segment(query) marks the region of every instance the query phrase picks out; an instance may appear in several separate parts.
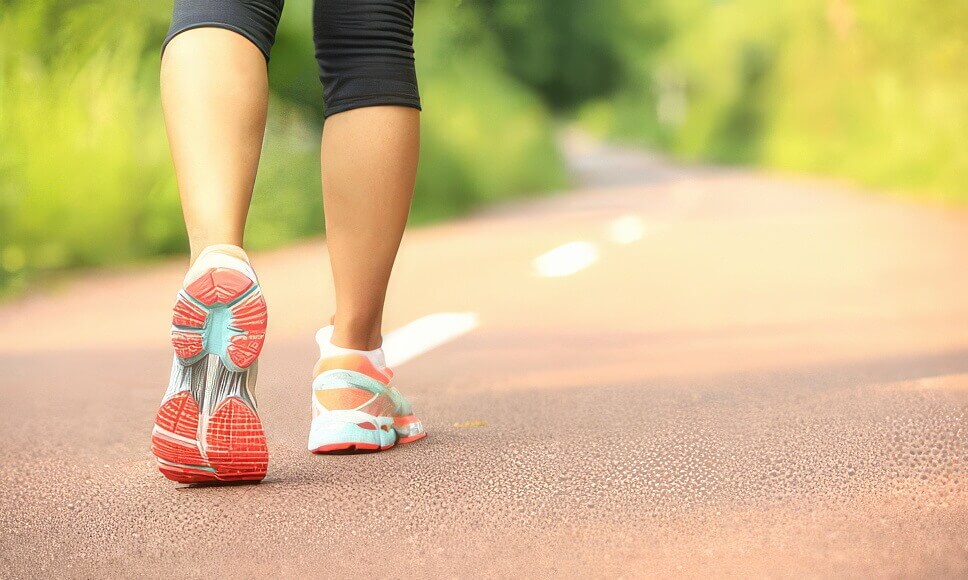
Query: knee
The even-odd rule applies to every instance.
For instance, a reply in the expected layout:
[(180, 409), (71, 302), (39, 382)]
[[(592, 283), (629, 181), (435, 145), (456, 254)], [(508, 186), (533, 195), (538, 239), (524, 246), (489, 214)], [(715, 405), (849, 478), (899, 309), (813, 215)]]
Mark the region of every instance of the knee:
[(218, 2), (207, 0), (176, 0), (174, 5), (171, 26), (162, 46), (162, 53), (171, 40), (180, 33), (194, 28), (209, 27), (222, 28), (233, 31), (250, 40), (264, 55), (268, 61), (269, 56), (283, 8), (283, 0), (237, 0)]
[(387, 105), (407, 106), (420, 109), (420, 101), (414, 64), (413, 33), (414, 0), (315, 0), (314, 13), (314, 38), (320, 77), (323, 87), (326, 116), (360, 107)]

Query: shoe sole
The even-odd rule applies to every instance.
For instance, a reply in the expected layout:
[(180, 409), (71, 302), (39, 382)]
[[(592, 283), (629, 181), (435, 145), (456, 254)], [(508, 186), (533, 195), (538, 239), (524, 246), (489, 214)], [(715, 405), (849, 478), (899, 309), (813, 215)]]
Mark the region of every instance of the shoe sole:
[(152, 450), (162, 474), (174, 481), (184, 483), (259, 481), (265, 477), (268, 463), (268, 451), (264, 431), (249, 388), (250, 379), (254, 380), (256, 360), (264, 342), (267, 320), (266, 305), (259, 286), (238, 270), (226, 268), (212, 268), (180, 292), (173, 310), (172, 343), (175, 350), (172, 385), (156, 416), (152, 437)]
[(374, 452), (387, 450), (395, 446), (409, 443), (425, 438), (428, 434), (423, 430), (422, 423), (413, 415), (402, 417), (373, 417), (372, 421), (366, 421), (358, 423), (351, 423), (340, 421), (328, 421), (321, 416), (314, 419), (311, 435), (310, 451), (315, 454), (338, 454)]

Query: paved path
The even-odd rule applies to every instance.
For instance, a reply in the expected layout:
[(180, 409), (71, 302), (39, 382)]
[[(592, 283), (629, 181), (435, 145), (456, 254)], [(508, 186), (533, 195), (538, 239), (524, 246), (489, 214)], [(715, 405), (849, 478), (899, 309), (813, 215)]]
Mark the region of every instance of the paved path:
[(170, 368), (166, 318), (184, 264), (173, 262), (127, 271), (88, 274), (60, 288), (0, 308), (0, 462), (4, 486), (0, 487), (0, 576), (261, 577), (684, 575), (967, 575), (968, 556), (968, 215), (819, 183), (729, 170), (679, 168), (634, 151), (606, 148), (572, 139), (568, 150), (581, 188), (408, 233), (390, 293), (387, 325), (392, 329), (434, 312), (476, 312), (477, 328), (397, 368), (397, 379), (430, 429), (427, 440), (373, 456), (313, 457), (305, 451), (313, 331), (329, 316), (333, 299), (320, 240), (254, 256), (270, 306), (270, 334), (260, 370), (260, 400), (269, 438), (271, 464), (267, 481), (257, 486), (182, 488), (160, 478), (148, 453), (149, 429)]

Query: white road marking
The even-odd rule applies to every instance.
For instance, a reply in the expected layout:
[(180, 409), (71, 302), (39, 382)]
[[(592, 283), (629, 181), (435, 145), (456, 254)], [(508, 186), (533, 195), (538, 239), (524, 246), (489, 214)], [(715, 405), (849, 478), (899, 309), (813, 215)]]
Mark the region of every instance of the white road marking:
[(389, 333), (384, 337), (383, 344), (387, 365), (392, 368), (398, 366), (471, 331), (478, 326), (478, 314), (471, 312), (458, 312), (454, 313), (438, 313), (425, 316), (411, 322)]
[(533, 262), (533, 268), (536, 274), (543, 277), (559, 277), (571, 275), (584, 269), (598, 260), (598, 250), (594, 244), (586, 241), (576, 241), (559, 246), (535, 258)]
[(609, 223), (607, 230), (607, 237), (614, 243), (623, 245), (632, 243), (641, 239), (647, 231), (644, 222), (639, 216), (630, 214), (618, 218)]

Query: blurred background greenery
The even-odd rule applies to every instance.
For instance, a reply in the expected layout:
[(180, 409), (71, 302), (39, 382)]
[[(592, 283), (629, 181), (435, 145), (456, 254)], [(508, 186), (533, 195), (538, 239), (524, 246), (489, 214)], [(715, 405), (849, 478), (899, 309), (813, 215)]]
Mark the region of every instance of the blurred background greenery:
[[(419, 223), (455, 215), (488, 201), (565, 187), (567, 175), (555, 143), (555, 127), (573, 122), (599, 137), (638, 143), (685, 158), (758, 165), (844, 177), (865, 185), (953, 202), (968, 201), (968, 4), (961, 0), (918, 2), (899, 0), (599, 0), (417, 0), (416, 53), (423, 101), (423, 148), (412, 221)], [(158, 97), (158, 48), (167, 28), (172, 3), (122, 0), (1, 0), (0, 5), (0, 294), (16, 292), (44, 274), (75, 267), (123, 263), (187, 249)], [(266, 146), (247, 233), (249, 247), (265, 248), (323, 230), (317, 155), (322, 112), (312, 44), (309, 0), (288, 0), (270, 66), (272, 100)]]

